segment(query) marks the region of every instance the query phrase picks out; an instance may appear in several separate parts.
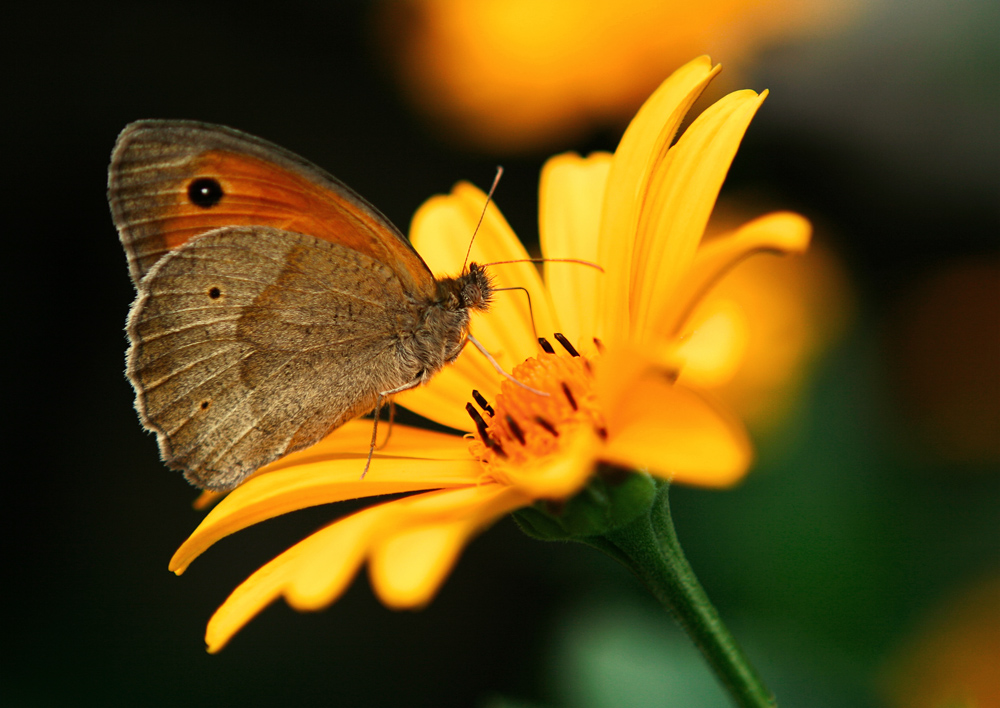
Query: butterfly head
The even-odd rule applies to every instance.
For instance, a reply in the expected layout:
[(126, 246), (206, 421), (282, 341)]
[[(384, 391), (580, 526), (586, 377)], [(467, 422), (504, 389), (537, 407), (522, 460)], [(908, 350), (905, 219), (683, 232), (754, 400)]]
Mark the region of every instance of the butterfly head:
[(464, 309), (485, 311), (489, 309), (494, 290), (492, 279), (483, 266), (471, 262), (467, 272), (456, 279), (456, 283), (459, 287), (456, 292), (459, 306)]

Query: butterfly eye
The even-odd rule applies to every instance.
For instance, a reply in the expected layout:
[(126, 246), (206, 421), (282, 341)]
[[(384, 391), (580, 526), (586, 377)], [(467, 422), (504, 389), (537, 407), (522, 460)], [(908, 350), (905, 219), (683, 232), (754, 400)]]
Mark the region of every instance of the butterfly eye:
[(219, 203), (224, 194), (223, 190), (219, 182), (212, 178), (200, 178), (191, 182), (188, 189), (188, 197), (192, 203), (202, 208), (207, 209), (212, 207)]

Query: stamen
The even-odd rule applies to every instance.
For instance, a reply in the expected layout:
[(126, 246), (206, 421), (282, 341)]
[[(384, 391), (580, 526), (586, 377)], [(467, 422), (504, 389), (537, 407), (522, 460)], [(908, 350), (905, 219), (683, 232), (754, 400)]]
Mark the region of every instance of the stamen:
[(555, 426), (550, 422), (541, 416), (535, 416), (535, 422), (540, 425), (553, 436), (558, 437), (559, 433)]
[(555, 354), (554, 349), (550, 343), (543, 337), (539, 337), (538, 342), (542, 349), (546, 352), (550, 354)]
[[(596, 437), (607, 438), (607, 426), (593, 387), (593, 376), (588, 370), (586, 356), (577, 354), (571, 343), (566, 349), (572, 356), (553, 351), (540, 352), (520, 364), (513, 371), (518, 379), (549, 394), (543, 398), (508, 380), (503, 382), (489, 409), (487, 400), (477, 391), (473, 394), (476, 403), (470, 402), (466, 409), (476, 423), (479, 435), (471, 437), (470, 451), (484, 466), (493, 479), (512, 481), (534, 466), (532, 462), (558, 454), (582, 427)], [(558, 349), (550, 335), (547, 342), (543, 337), (538, 339), (540, 346)], [(492, 417), (482, 411), (491, 410)]]
[(561, 386), (564, 393), (567, 399), (575, 412), (578, 410), (578, 405), (571, 391), (566, 383), (562, 382)]
[(511, 415), (507, 414), (505, 418), (507, 424), (511, 432), (521, 445), (526, 445), (526, 440), (523, 431)]
[(482, 396), (478, 390), (473, 390), (472, 395), (474, 399), (483, 410), (492, 417), (496, 414), (495, 413), (492, 407), (484, 396)]
[(467, 403), (465, 408), (474, 422), (476, 426), (482, 442), (488, 446), (492, 447), (490, 438), (487, 431), (487, 425), (482, 417), (471, 403)]
[(596, 347), (600, 353), (604, 353), (605, 350), (602, 341), (598, 338), (594, 336), (593, 341)]
[(506, 458), (508, 457), (505, 451), (499, 442), (493, 438), (489, 438), (487, 444), (490, 448), (495, 453), (502, 458)]
[(555, 339), (574, 357), (578, 357), (581, 355), (579, 353), (562, 333), (558, 332), (554, 334)]

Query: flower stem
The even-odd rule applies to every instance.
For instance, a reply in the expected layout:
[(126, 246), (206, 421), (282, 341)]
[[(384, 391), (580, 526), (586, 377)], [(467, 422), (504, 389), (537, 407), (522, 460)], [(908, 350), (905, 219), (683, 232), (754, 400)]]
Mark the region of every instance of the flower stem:
[(664, 483), (657, 492), (657, 496), (648, 514), (642, 514), (627, 525), (585, 541), (622, 562), (642, 581), (682, 626), (706, 659), (737, 705), (746, 708), (773, 708), (776, 704), (773, 695), (763, 684), (738, 646), (734, 638), (722, 622), (683, 554), (675, 532), (668, 501), (668, 484)]

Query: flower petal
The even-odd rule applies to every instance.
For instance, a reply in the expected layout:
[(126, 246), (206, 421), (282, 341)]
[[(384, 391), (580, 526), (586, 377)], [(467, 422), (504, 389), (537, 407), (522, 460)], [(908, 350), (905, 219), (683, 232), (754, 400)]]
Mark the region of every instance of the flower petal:
[(632, 333), (639, 341), (649, 341), (655, 333), (655, 324), (665, 318), (664, 312), (675, 307), (674, 294), (682, 275), (690, 266), (727, 173), (749, 123), (766, 95), (744, 90), (730, 94), (714, 104), (701, 114), (684, 133), (650, 177), (643, 203), (632, 259), (630, 302)]
[(609, 342), (624, 338), (629, 330), (628, 313), (633, 243), (649, 176), (664, 158), (671, 142), (686, 113), (708, 83), (722, 67), (712, 67), (709, 57), (699, 57), (679, 69), (666, 79), (645, 103), (631, 122), (615, 153), (603, 202), (598, 263), (605, 268), (597, 335)]
[[(448, 460), (461, 460), (467, 457), (465, 441), (457, 436), (394, 423), (390, 434), (388, 424), (383, 420), (379, 426), (376, 456), (380, 458), (388, 457)], [(259, 475), (307, 463), (328, 461), (332, 459), (366, 457), (370, 448), (373, 423), (372, 419), (360, 418), (348, 422), (328, 435), (313, 446), (289, 454), (258, 470)]]
[(711, 287), (733, 267), (746, 258), (756, 253), (771, 252), (779, 254), (804, 253), (809, 245), (811, 234), (811, 225), (803, 216), (789, 212), (777, 212), (754, 219), (730, 234), (712, 240), (698, 249), (691, 266), (674, 295), (674, 307), (662, 311), (663, 317), (654, 327), (663, 336), (677, 336), (698, 303)]
[(534, 499), (562, 499), (573, 495), (583, 487), (592, 472), (602, 445), (601, 441), (590, 426), (582, 426), (575, 430), (560, 430), (560, 445), (557, 453), (529, 460), (517, 465), (501, 466), (504, 481)]
[[(212, 510), (172, 557), (169, 568), (176, 573), (181, 574), (193, 560), (219, 539), (260, 521), (299, 509), (349, 499), (404, 492), (475, 485), (481, 474), (479, 464), (465, 452), (464, 456), (448, 460), (398, 456), (405, 452), (399, 448), (394, 456), (377, 453), (365, 478), (360, 477), (367, 451), (333, 459), (304, 463), (253, 477), (233, 491)], [(462, 438), (455, 437), (456, 445), (465, 443)]]
[(605, 406), (610, 438), (600, 457), (606, 461), (631, 468), (646, 469), (652, 474), (685, 483), (706, 486), (724, 486), (737, 482), (748, 470), (752, 457), (752, 448), (742, 424), (696, 392), (677, 385), (659, 368), (641, 360), (641, 354), (621, 352), (604, 359), (597, 371), (599, 393)]
[(208, 623), (205, 640), (210, 653), (216, 653), (248, 622), (274, 600), (283, 595), (299, 610), (316, 610), (331, 603), (344, 591), (357, 572), (366, 555), (372, 534), (393, 516), (393, 501), (355, 513), (320, 530), (290, 548), (259, 569), (237, 587), (216, 611)]
[(460, 500), (462, 506), (451, 509), (450, 518), (422, 523), (409, 523), (401, 525), (399, 531), (382, 538), (372, 547), (369, 565), (369, 570), (373, 588), (383, 603), (392, 608), (417, 608), (429, 602), (447, 576), (468, 540), (485, 526), (509, 511), (529, 504), (531, 500), (504, 485), (488, 484), (466, 490), (455, 490), (448, 495), (450, 504)]
[(209, 651), (214, 653), (220, 650), (238, 630), (269, 604), (282, 595), (296, 609), (308, 611), (321, 609), (337, 599), (353, 578), (364, 559), (371, 556), (373, 586), (385, 603), (393, 607), (412, 607), (427, 603), (441, 584), (467, 540), (485, 525), (511, 510), (527, 505), (532, 501), (501, 485), (488, 484), (477, 487), (430, 492), (389, 502), (357, 512), (318, 531), (284, 552), (254, 573), (231, 593), (209, 621), (206, 636)]
[[(539, 211), (540, 240), (543, 256), (551, 258), (572, 258), (597, 263), (602, 203), (612, 159), (609, 153), (595, 153), (584, 159), (572, 152), (548, 159), (542, 171), (540, 182)], [(590, 267), (571, 263), (546, 262), (544, 266), (545, 282), (559, 320), (560, 331), (579, 346), (585, 341), (589, 341), (596, 335), (597, 295), (604, 274)]]
[[(377, 453), (377, 458), (388, 457), (415, 458), (445, 460), (465, 460), (468, 455), (466, 442), (459, 436), (396, 424), (391, 428), (383, 421), (380, 426)], [(371, 441), (373, 423), (370, 419), (361, 418), (350, 421), (332, 432), (312, 446), (289, 454), (256, 471), (255, 476), (306, 463), (327, 461), (336, 457), (356, 457), (361, 453), (367, 454)], [(196, 510), (206, 510), (230, 492), (217, 492), (203, 491), (193, 504)], [(465, 396), (457, 405), (464, 411)]]

